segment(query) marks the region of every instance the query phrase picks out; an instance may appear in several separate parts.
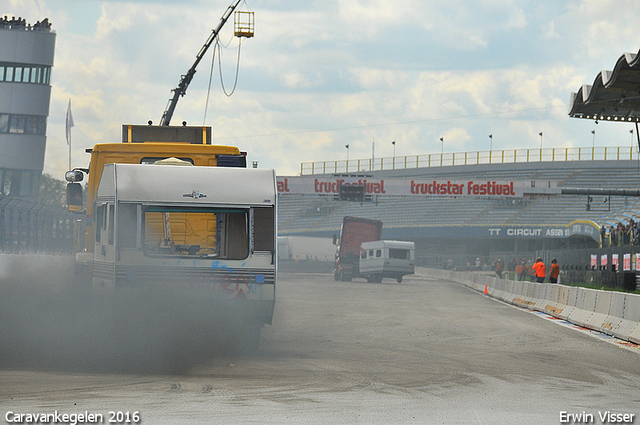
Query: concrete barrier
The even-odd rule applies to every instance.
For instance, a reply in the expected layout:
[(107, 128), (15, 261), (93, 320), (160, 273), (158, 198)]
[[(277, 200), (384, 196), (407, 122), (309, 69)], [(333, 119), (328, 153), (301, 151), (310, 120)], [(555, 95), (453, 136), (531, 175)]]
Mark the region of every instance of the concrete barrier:
[(630, 340), (639, 340), (635, 337), (634, 330), (639, 327), (640, 319), (640, 298), (631, 296), (633, 294), (619, 293), (613, 293), (612, 295), (609, 315), (605, 319), (601, 326), (606, 329), (605, 332), (617, 337), (624, 339), (628, 335)]
[[(470, 272), (456, 272), (444, 270), (430, 269), (424, 275), (460, 283), (482, 293), (486, 287), (488, 296), (522, 307), (544, 312), (583, 327), (600, 331), (618, 338), (640, 344), (640, 295), (582, 288), (555, 284), (506, 280)], [(421, 274), (420, 269), (416, 269), (416, 274)]]
[(589, 290), (589, 294), (595, 293), (595, 306), (592, 313), (587, 320), (585, 327), (598, 330), (610, 334), (609, 326), (605, 327), (606, 320), (609, 315), (609, 312), (611, 301), (612, 292), (608, 291)]

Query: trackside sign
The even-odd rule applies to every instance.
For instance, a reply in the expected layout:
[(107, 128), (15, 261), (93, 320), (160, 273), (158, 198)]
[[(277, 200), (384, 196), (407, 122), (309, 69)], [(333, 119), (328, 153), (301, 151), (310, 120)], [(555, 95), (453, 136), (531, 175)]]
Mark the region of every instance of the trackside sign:
[[(340, 194), (340, 186), (356, 185), (364, 187), (365, 194), (374, 195), (407, 196), (460, 196), (483, 197), (522, 197), (527, 188), (536, 187), (536, 181), (522, 181), (506, 180), (508, 181), (470, 179), (466, 180), (394, 178), (384, 178), (380, 179), (372, 178), (338, 177), (304, 177), (277, 177), (277, 190), (279, 194)], [(555, 187), (556, 182), (543, 182), (551, 187), (550, 183)]]

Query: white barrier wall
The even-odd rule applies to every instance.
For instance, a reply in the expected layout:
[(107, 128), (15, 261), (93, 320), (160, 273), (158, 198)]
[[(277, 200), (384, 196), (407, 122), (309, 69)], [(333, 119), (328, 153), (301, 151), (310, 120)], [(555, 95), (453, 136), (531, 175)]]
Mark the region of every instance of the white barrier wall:
[(556, 284), (500, 279), (468, 272), (462, 272), (434, 269), (429, 269), (428, 276), (457, 282), (497, 299), (522, 307), (544, 312), (577, 325), (596, 330), (615, 337), (640, 344), (640, 295), (635, 294), (589, 289)]

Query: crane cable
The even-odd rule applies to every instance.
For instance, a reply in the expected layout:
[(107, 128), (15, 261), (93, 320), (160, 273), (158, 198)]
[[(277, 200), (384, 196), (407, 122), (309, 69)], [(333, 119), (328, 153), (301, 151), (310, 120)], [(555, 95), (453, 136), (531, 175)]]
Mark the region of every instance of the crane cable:
[[(219, 49), (218, 53), (219, 59), (218, 61), (219, 65), (219, 71), (221, 84), (223, 91), (228, 98), (235, 92), (237, 85), (239, 73), (240, 55), (241, 51), (242, 39), (243, 38), (239, 37), (238, 52), (237, 58), (236, 71), (233, 88), (228, 94), (224, 85), (222, 73), (221, 62), (221, 53)], [(219, 43), (216, 48), (220, 49)]]
[(238, 53), (237, 60), (235, 77), (233, 87), (231, 91), (227, 92), (224, 84), (221, 66), (221, 49), (220, 45), (216, 39), (216, 45), (214, 46), (210, 71), (207, 93), (205, 104), (205, 108), (203, 120), (203, 125), (205, 125), (209, 102), (210, 98), (211, 86), (213, 75), (216, 54), (215, 53), (217, 49), (218, 55), (219, 70), (221, 85), (223, 91), (226, 96), (229, 97), (233, 95), (236, 89), (238, 80), (239, 73), (240, 55), (241, 50), (242, 38), (239, 38)]
[[(241, 49), (242, 41), (242, 37), (238, 37), (239, 39), (236, 72), (234, 82), (231, 92), (227, 92), (224, 84), (221, 65), (221, 45), (218, 35), (216, 38), (216, 43), (213, 50), (208, 86), (203, 121), (203, 125), (205, 125), (207, 112), (209, 103), (212, 79), (216, 54), (215, 53), (217, 49), (218, 53), (219, 72), (222, 90), (227, 97), (231, 97), (234, 93), (236, 89), (238, 80)], [(227, 44), (223, 46), (226, 49), (230, 44), (233, 38), (232, 36)], [(248, 7), (248, 6), (246, 0), (242, 3)]]
[(207, 92), (205, 104), (204, 114), (203, 121), (203, 126), (205, 125), (209, 102), (210, 96), (211, 86), (213, 73), (215, 57), (215, 52), (216, 50), (214, 46), (211, 65), (209, 78)]

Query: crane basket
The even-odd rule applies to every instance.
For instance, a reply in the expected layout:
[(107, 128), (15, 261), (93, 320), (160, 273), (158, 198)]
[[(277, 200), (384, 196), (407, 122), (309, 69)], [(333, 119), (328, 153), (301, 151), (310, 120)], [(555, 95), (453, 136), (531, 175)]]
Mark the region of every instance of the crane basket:
[(234, 11), (234, 35), (237, 37), (243, 37), (250, 38), (254, 36), (254, 12), (244, 11)]

